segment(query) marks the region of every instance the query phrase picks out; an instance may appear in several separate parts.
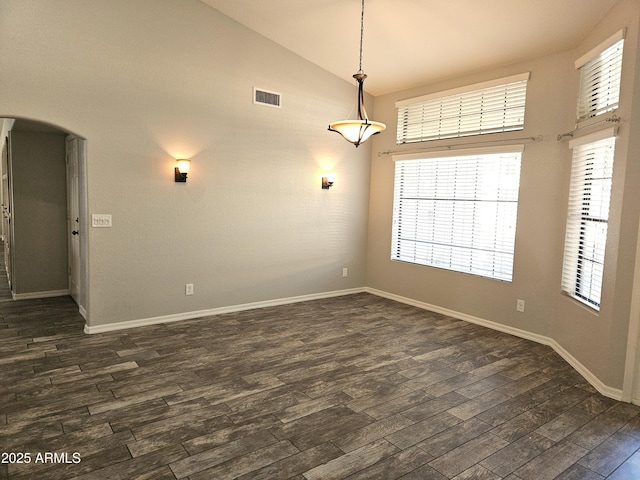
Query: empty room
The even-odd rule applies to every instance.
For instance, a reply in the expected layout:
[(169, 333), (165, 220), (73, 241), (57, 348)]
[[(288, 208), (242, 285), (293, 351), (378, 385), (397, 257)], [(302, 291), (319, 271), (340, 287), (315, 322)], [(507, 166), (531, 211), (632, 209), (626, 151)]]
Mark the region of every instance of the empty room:
[(510, 479), (640, 479), (640, 2), (636, 0), (80, 0), (0, 0), (0, 124), (2, 148), (2, 254), (0, 258), (0, 479)]

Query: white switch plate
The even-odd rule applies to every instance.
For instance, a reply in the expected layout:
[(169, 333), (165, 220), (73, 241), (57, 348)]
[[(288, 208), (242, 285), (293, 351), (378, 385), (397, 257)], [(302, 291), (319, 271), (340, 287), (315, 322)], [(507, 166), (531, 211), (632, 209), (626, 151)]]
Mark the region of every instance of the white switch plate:
[(525, 301), (520, 299), (518, 299), (516, 308), (518, 312), (524, 312), (525, 310)]
[(348, 269), (346, 266), (344, 269), (343, 267), (342, 275), (343, 277), (347, 277), (348, 275)]
[(92, 214), (91, 223), (92, 227), (107, 228), (112, 227), (112, 214)]
[(185, 295), (193, 295), (194, 293), (194, 285), (192, 284), (186, 284), (185, 287)]

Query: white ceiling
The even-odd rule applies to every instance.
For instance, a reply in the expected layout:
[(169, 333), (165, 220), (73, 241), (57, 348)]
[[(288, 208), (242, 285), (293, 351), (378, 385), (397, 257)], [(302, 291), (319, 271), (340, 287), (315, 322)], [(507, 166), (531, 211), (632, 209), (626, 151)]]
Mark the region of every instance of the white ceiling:
[[(363, 67), (368, 76), (364, 89), (376, 96), (498, 66), (505, 65), (574, 48), (619, 0), (367, 0), (365, 5)], [(229, 17), (340, 77), (353, 82), (352, 75), (358, 70), (360, 31), (361, 0), (200, 0)]]

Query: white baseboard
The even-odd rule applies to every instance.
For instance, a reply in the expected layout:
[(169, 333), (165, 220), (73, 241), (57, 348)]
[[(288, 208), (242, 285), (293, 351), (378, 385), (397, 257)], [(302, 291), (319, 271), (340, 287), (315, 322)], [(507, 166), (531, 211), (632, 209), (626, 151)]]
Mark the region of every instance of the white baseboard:
[(617, 389), (606, 385), (559, 344), (555, 340), (551, 340), (550, 346), (566, 361), (592, 385), (597, 391), (603, 395), (616, 400), (621, 401), (623, 396), (623, 393), (621, 389)]
[(365, 292), (365, 288), (357, 288), (355, 289), (350, 289), (284, 298), (216, 308), (148, 318), (101, 325), (90, 326), (85, 323), (84, 332), (88, 334), (95, 334), (131, 328), (192, 319), (222, 314), (289, 304), (313, 300), (329, 298)]
[[(92, 326), (85, 324), (84, 332), (88, 334), (97, 334), (144, 326), (173, 322), (242, 311), (289, 304), (366, 292), (378, 296), (465, 321), (549, 346), (574, 368), (579, 373), (601, 394), (616, 400), (622, 400), (622, 390), (607, 386), (558, 343), (552, 338), (466, 314), (434, 305), (371, 288), (364, 287), (360, 288), (333, 291), (243, 304), (155, 317), (120, 322), (109, 324)], [(66, 291), (51, 296), (67, 295)], [(39, 296), (30, 298), (43, 298)]]
[(423, 302), (367, 287), (365, 291), (371, 294), (434, 312), (479, 325), (549, 346), (557, 353), (590, 383), (600, 394), (619, 401), (622, 399), (622, 390), (611, 387), (606, 385), (566, 350), (552, 338), (530, 332), (494, 322), (484, 319)]
[(64, 296), (69, 296), (69, 290), (68, 289), (64, 290), (57, 290), (37, 292), (17, 293), (12, 292), (12, 296), (14, 300), (26, 300), (57, 297)]

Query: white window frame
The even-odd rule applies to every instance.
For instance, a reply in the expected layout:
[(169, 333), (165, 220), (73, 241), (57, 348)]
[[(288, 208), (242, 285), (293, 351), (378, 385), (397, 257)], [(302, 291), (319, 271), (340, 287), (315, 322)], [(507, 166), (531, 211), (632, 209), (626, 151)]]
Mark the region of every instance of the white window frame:
[(613, 170), (615, 142), (618, 127), (613, 127), (574, 139), (568, 144), (573, 150), (572, 166), (564, 252), (562, 282), (562, 291), (569, 296), (595, 310), (600, 311), (604, 270), (606, 243)]
[(397, 136), (397, 144), (410, 143), (521, 130), (524, 129), (526, 93), (530, 72), (524, 73), (427, 95), (398, 101), (395, 105), (398, 111)]
[(512, 282), (521, 162), (524, 145), (506, 146), (404, 155), (394, 155), (396, 166), (392, 234), (391, 260), (406, 262), (461, 272), (504, 281)]
[(575, 62), (575, 67), (580, 73), (580, 78), (576, 117), (578, 125), (583, 125), (591, 119), (617, 109), (619, 100), (625, 30), (619, 31), (579, 58)]

